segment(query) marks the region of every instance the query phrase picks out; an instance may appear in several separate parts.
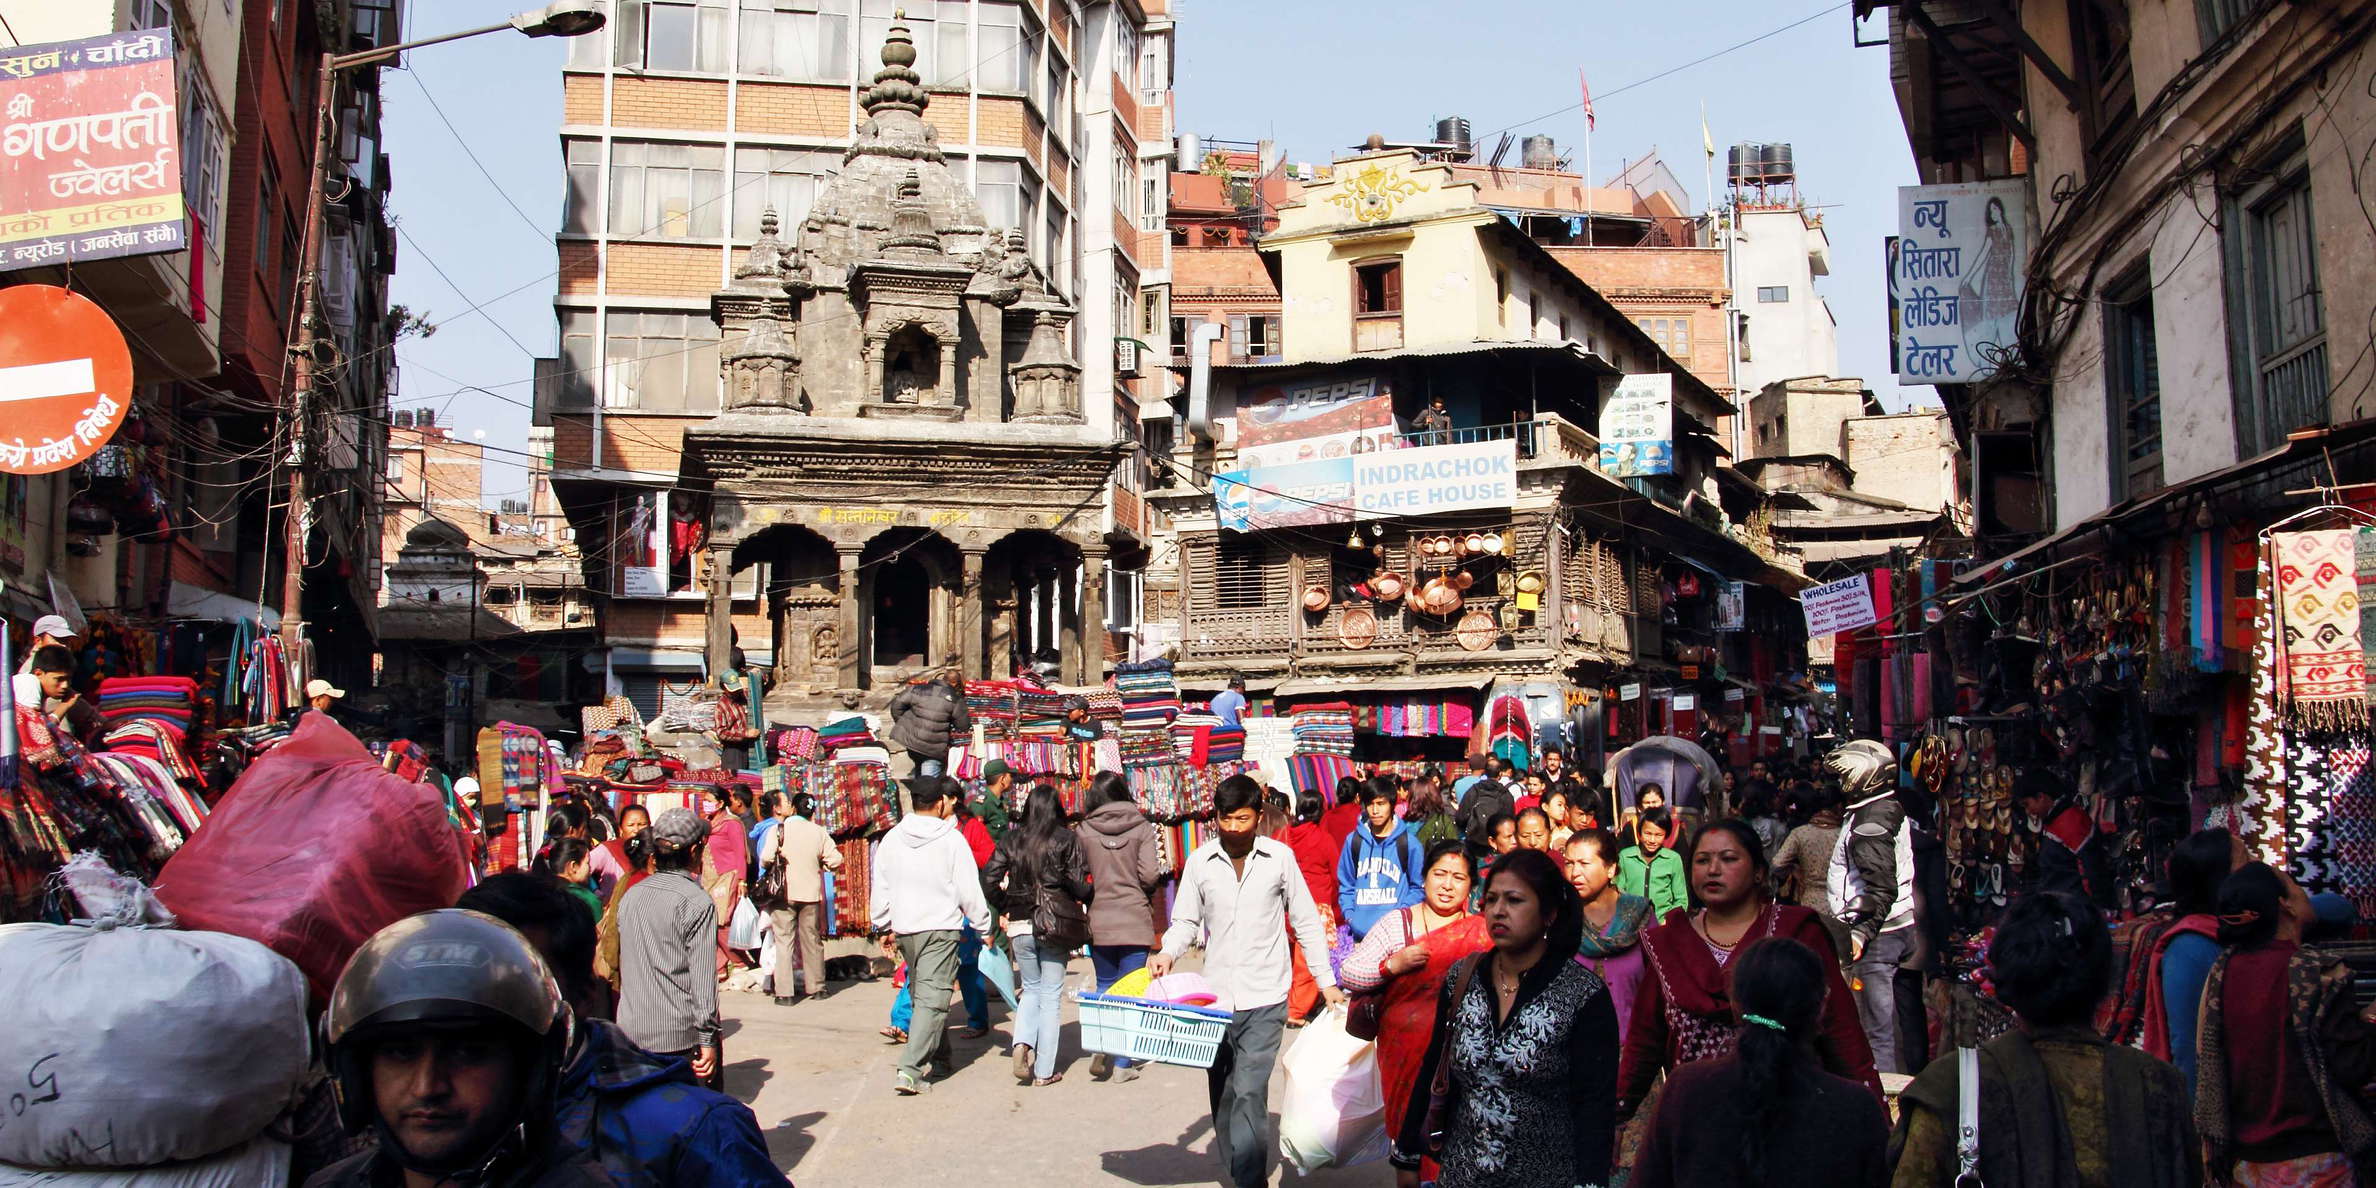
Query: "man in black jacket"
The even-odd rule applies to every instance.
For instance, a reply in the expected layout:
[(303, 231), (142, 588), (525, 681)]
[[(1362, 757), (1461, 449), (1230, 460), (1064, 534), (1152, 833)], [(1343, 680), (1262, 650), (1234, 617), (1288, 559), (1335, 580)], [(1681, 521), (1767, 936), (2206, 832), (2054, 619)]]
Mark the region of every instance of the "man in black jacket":
[(892, 719), (890, 740), (906, 752), (914, 776), (924, 777), (944, 775), (948, 751), (971, 730), (971, 721), (962, 696), (949, 682), (945, 675), (937, 674), (927, 680), (910, 685), (894, 698), (886, 710)]
[(1503, 782), (1490, 775), (1472, 785), (1462, 800), (1457, 819), (1467, 849), (1480, 864), (1491, 857), (1491, 822), (1499, 815), (1512, 813), (1514, 809), (1513, 794)]

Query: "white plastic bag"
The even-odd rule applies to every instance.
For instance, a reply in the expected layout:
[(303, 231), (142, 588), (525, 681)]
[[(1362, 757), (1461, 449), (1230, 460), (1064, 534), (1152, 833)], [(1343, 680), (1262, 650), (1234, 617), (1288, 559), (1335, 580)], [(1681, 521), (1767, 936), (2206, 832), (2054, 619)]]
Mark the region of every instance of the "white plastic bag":
[(1322, 1168), (1352, 1166), (1386, 1158), (1389, 1143), (1384, 1116), (1385, 1102), (1373, 1043), (1353, 1038), (1345, 1029), (1345, 1010), (1332, 1007), (1303, 1030), (1282, 1061), (1285, 1081), (1279, 1128), (1282, 1157), (1307, 1174)]
[(0, 1188), (249, 1188), (287, 1184), (293, 1151), (287, 1143), (261, 1136), (220, 1154), (200, 1159), (139, 1168), (99, 1168), (83, 1169), (27, 1168), (0, 1163)]
[(100, 926), (28, 924), (0, 925), (0, 1003), (8, 1003), (9, 1022), (0, 1028), (0, 1069), (13, 1081), (9, 1101), (21, 1103), (0, 1127), (0, 1162), (36, 1169), (137, 1166), (211, 1156), (252, 1140), (296, 1097), (308, 1070), (307, 983), (296, 965), (260, 943), (223, 933), (118, 925), (111, 919)]
[(728, 931), (728, 948), (740, 950), (758, 949), (760, 942), (759, 932), (761, 915), (748, 897), (744, 896), (737, 899)]

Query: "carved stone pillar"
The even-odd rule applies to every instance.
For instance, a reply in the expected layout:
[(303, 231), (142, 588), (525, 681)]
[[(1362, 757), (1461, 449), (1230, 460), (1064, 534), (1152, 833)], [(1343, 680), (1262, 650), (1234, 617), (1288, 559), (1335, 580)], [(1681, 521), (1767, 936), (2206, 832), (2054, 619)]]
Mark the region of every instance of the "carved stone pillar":
[(709, 674), (713, 680), (730, 668), (732, 647), (731, 586), (731, 551), (714, 542), (707, 556), (707, 601), (705, 621), (705, 656)]
[(847, 689), (860, 688), (861, 624), (859, 549), (855, 546), (844, 546), (838, 550), (839, 567), (838, 686)]
[(1080, 582), (1079, 617), (1077, 640), (1079, 683), (1088, 685), (1101, 684), (1106, 656), (1105, 611), (1105, 570), (1109, 554), (1104, 548), (1084, 549)]
[(969, 679), (995, 680), (988, 663), (984, 620), (986, 594), (983, 581), (985, 549), (968, 548), (963, 550), (956, 647), (965, 674)]

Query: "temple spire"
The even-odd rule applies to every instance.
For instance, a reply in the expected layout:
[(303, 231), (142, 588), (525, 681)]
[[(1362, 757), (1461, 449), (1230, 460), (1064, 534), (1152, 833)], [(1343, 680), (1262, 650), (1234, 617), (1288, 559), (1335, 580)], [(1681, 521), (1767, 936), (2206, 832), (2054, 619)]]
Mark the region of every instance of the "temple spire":
[(870, 117), (888, 110), (920, 113), (928, 105), (929, 96), (913, 66), (918, 57), (903, 10), (896, 10), (880, 55), (882, 67), (873, 77), (873, 85), (860, 97), (861, 106)]

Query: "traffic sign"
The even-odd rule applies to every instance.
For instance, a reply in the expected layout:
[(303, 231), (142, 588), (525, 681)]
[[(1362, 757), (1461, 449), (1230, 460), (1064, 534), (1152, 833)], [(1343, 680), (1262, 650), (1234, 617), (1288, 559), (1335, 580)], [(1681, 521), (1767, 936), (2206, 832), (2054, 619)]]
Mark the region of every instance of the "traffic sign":
[(105, 311), (87, 298), (61, 287), (28, 284), (0, 288), (0, 472), (29, 475), (56, 472), (84, 460), (113, 437), (130, 409), (133, 375), (130, 351), (121, 331)]

